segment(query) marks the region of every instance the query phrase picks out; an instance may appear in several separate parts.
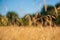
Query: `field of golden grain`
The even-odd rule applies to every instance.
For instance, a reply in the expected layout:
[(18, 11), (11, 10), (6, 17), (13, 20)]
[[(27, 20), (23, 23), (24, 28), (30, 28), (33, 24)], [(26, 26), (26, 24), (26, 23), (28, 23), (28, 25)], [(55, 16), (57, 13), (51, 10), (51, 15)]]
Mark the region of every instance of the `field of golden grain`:
[(7, 27), (0, 27), (0, 40), (60, 40), (60, 27), (52, 27), (54, 28), (50, 27), (17, 27), (9, 26)]

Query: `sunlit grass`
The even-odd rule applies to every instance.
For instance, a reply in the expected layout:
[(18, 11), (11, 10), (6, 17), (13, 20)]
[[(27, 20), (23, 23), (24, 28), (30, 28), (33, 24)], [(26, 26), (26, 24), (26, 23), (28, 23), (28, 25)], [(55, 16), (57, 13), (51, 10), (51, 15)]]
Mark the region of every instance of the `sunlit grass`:
[(15, 27), (11, 26), (7, 26), (9, 27), (0, 27), (0, 40), (60, 40), (60, 27), (52, 27), (54, 28), (50, 27), (17, 27), (13, 26)]

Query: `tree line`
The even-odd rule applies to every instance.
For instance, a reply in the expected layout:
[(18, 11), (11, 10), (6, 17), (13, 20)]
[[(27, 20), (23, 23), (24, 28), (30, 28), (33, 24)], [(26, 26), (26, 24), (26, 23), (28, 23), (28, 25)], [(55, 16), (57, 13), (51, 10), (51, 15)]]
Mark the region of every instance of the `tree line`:
[[(2, 16), (4, 15), (0, 14), (0, 26), (4, 26), (13, 25), (18, 25), (19, 26), (26, 25), (24, 26), (29, 25), (28, 20), (29, 19), (25, 17), (28, 15), (30, 15), (30, 17), (34, 16), (33, 17), (37, 14), (36, 13), (32, 14), (26, 14), (24, 17), (20, 18), (18, 14), (15, 12), (11, 11), (10, 13), (10, 11), (5, 15), (7, 16)], [(54, 23), (58, 25), (60, 25), (60, 3), (57, 3), (55, 6), (51, 5), (47, 5), (47, 11), (45, 11), (44, 5), (40, 12), (37, 13), (40, 14), (42, 16), (50, 15), (54, 15), (56, 18), (56, 20), (53, 20)], [(56, 11), (57, 11), (57, 12), (56, 13)]]

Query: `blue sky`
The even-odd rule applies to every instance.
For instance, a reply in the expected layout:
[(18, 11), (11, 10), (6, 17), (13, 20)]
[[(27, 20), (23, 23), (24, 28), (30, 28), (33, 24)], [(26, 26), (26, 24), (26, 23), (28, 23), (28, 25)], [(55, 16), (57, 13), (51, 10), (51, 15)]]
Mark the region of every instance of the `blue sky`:
[[(5, 14), (9, 11), (14, 11), (19, 14), (20, 17), (22, 17), (26, 14), (32, 14), (38, 11), (39, 10), (40, 11), (44, 4), (44, 1), (42, 0), (0, 0), (0, 13), (3, 15), (7, 15)], [(60, 0), (46, 0), (46, 4), (50, 5), (54, 5), (59, 2), (60, 2)]]

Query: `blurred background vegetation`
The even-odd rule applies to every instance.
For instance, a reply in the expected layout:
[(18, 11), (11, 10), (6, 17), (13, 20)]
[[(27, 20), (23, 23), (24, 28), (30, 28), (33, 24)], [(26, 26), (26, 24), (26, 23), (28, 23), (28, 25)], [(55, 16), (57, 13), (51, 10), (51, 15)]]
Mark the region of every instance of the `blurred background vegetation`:
[[(28, 25), (28, 20), (29, 19), (25, 18), (27, 15), (27, 14), (23, 17), (21, 19), (19, 16), (16, 12), (10, 11), (5, 15), (7, 16), (2, 16), (4, 15), (0, 14), (0, 26), (4, 26), (13, 25), (18, 25), (19, 26), (24, 25)], [(56, 21), (53, 21), (58, 25), (60, 25), (60, 3), (57, 3), (55, 6), (51, 5), (47, 5), (47, 11), (45, 11), (44, 5), (43, 8), (42, 7), (41, 12), (39, 12), (42, 16), (47, 15), (56, 15), (56, 13), (54, 7), (56, 7), (58, 12), (57, 11), (58, 16), (56, 17)], [(30, 15), (30, 14), (29, 13), (29, 15)], [(33, 17), (33, 14), (32, 15)], [(35, 15), (35, 14), (34, 13), (34, 15)]]

